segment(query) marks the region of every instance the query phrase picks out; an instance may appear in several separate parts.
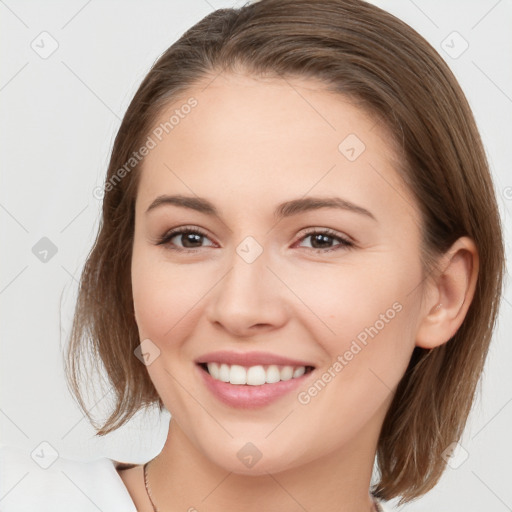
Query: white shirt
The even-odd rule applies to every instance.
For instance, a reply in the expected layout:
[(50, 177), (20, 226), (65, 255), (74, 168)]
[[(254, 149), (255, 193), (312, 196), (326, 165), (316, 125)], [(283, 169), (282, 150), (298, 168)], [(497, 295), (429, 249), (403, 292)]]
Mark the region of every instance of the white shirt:
[[(52, 448), (36, 450), (32, 456), (21, 449), (0, 444), (0, 512), (137, 512), (130, 495), (116, 469), (117, 466), (126, 463), (103, 457), (88, 461), (71, 460), (52, 455)], [(391, 512), (385, 505), (381, 503), (383, 512)]]
[(54, 455), (52, 448), (36, 450), (32, 455), (23, 450), (2, 444), (0, 448), (0, 512), (138, 512), (125, 485), (116, 470), (117, 461), (104, 457), (88, 461), (81, 461), (62, 458)]

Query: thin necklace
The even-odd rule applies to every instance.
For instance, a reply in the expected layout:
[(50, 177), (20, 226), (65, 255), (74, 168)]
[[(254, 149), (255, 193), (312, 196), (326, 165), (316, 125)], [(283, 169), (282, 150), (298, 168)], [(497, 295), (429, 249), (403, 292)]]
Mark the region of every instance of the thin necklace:
[(147, 467), (150, 461), (149, 461), (144, 464), (143, 470), (144, 468), (144, 479), (146, 491), (154, 512), (158, 512), (158, 510), (153, 501), (152, 496), (150, 489), (149, 483), (148, 482)]
[[(154, 512), (158, 512), (158, 510), (154, 503), (152, 495), (149, 484), (148, 479), (147, 467), (150, 461), (149, 461), (144, 464), (143, 468), (144, 472), (144, 480), (146, 491)], [(382, 509), (381, 505), (374, 499), (373, 500), (374, 508), (374, 512), (383, 512)]]

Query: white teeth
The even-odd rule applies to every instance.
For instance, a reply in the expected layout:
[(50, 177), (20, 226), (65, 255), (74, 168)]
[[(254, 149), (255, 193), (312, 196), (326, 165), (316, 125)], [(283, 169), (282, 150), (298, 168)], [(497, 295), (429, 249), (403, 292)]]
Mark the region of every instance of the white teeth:
[(291, 366), (285, 366), (281, 369), (280, 374), (280, 380), (286, 381), (292, 379), (293, 375), (294, 368)]
[(226, 364), (221, 364), (220, 367), (218, 379), (224, 382), (229, 382), (230, 378), (230, 369), (228, 365)]
[(213, 362), (214, 363), (208, 363), (207, 367), (209, 372), (212, 377), (218, 380), (220, 379), (220, 373), (219, 366), (218, 364)]
[(275, 383), (280, 381), (280, 373), (279, 368), (275, 365), (270, 365), (267, 369), (266, 378), (266, 382), (269, 383)]
[(231, 365), (230, 372), (230, 377), (229, 382), (232, 384), (246, 384), (247, 382), (247, 372), (244, 367), (237, 365)]
[(266, 372), (263, 366), (252, 366), (247, 371), (247, 384), (252, 385), (263, 385), (266, 381)]
[(245, 384), (255, 386), (262, 385), (266, 383), (274, 383), (300, 377), (306, 372), (306, 366), (298, 366), (300, 367), (270, 365), (266, 367), (259, 365), (246, 368), (240, 365), (231, 365), (212, 362), (207, 364), (208, 371), (214, 379), (237, 385), (243, 385)]
[(302, 376), (305, 372), (305, 367), (303, 366), (295, 369), (293, 373), (293, 378), (296, 378)]

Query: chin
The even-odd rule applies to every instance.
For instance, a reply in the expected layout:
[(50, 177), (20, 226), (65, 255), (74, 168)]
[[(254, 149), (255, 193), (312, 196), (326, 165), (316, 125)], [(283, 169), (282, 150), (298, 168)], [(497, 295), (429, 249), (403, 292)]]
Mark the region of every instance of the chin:
[(267, 442), (262, 441), (259, 449), (256, 443), (252, 443), (245, 440), (230, 440), (230, 443), (223, 444), (219, 443), (218, 448), (213, 452), (209, 449), (204, 450), (204, 454), (211, 462), (229, 472), (240, 475), (257, 476), (278, 473), (300, 465), (300, 462), (295, 458), (291, 459), (290, 455), (297, 451), (292, 449), (284, 450), (281, 446), (281, 450)]

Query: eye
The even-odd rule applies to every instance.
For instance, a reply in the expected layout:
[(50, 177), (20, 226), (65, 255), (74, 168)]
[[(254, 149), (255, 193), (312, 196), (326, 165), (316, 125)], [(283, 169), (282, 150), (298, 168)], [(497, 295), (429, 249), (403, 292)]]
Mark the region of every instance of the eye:
[[(334, 231), (329, 229), (317, 229), (308, 232), (298, 240), (305, 240), (309, 238), (311, 239), (311, 246), (307, 248), (315, 252), (329, 252), (344, 248), (348, 249), (354, 246), (354, 244)], [(332, 247), (331, 248), (332, 240), (338, 240), (338, 246)]]
[[(179, 228), (174, 229), (164, 234), (157, 243), (157, 245), (168, 245), (170, 249), (185, 252), (193, 252), (197, 249), (201, 248), (203, 239), (207, 238), (207, 234), (198, 229), (184, 226)], [(178, 245), (172, 242), (172, 238), (178, 240), (182, 245)]]
[[(202, 244), (205, 239), (209, 240), (208, 235), (198, 228), (185, 226), (171, 230), (164, 234), (155, 245), (167, 245), (169, 249), (181, 252), (193, 252), (204, 247)], [(316, 229), (308, 232), (302, 236), (299, 240), (305, 240), (311, 238), (310, 247), (304, 247), (314, 252), (325, 253), (345, 248), (346, 249), (353, 247), (354, 244), (334, 231), (329, 229)], [(332, 240), (339, 242), (337, 246), (332, 247)], [(212, 247), (216, 245), (212, 243), (207, 246)], [(174, 238), (178, 243), (172, 242)]]

